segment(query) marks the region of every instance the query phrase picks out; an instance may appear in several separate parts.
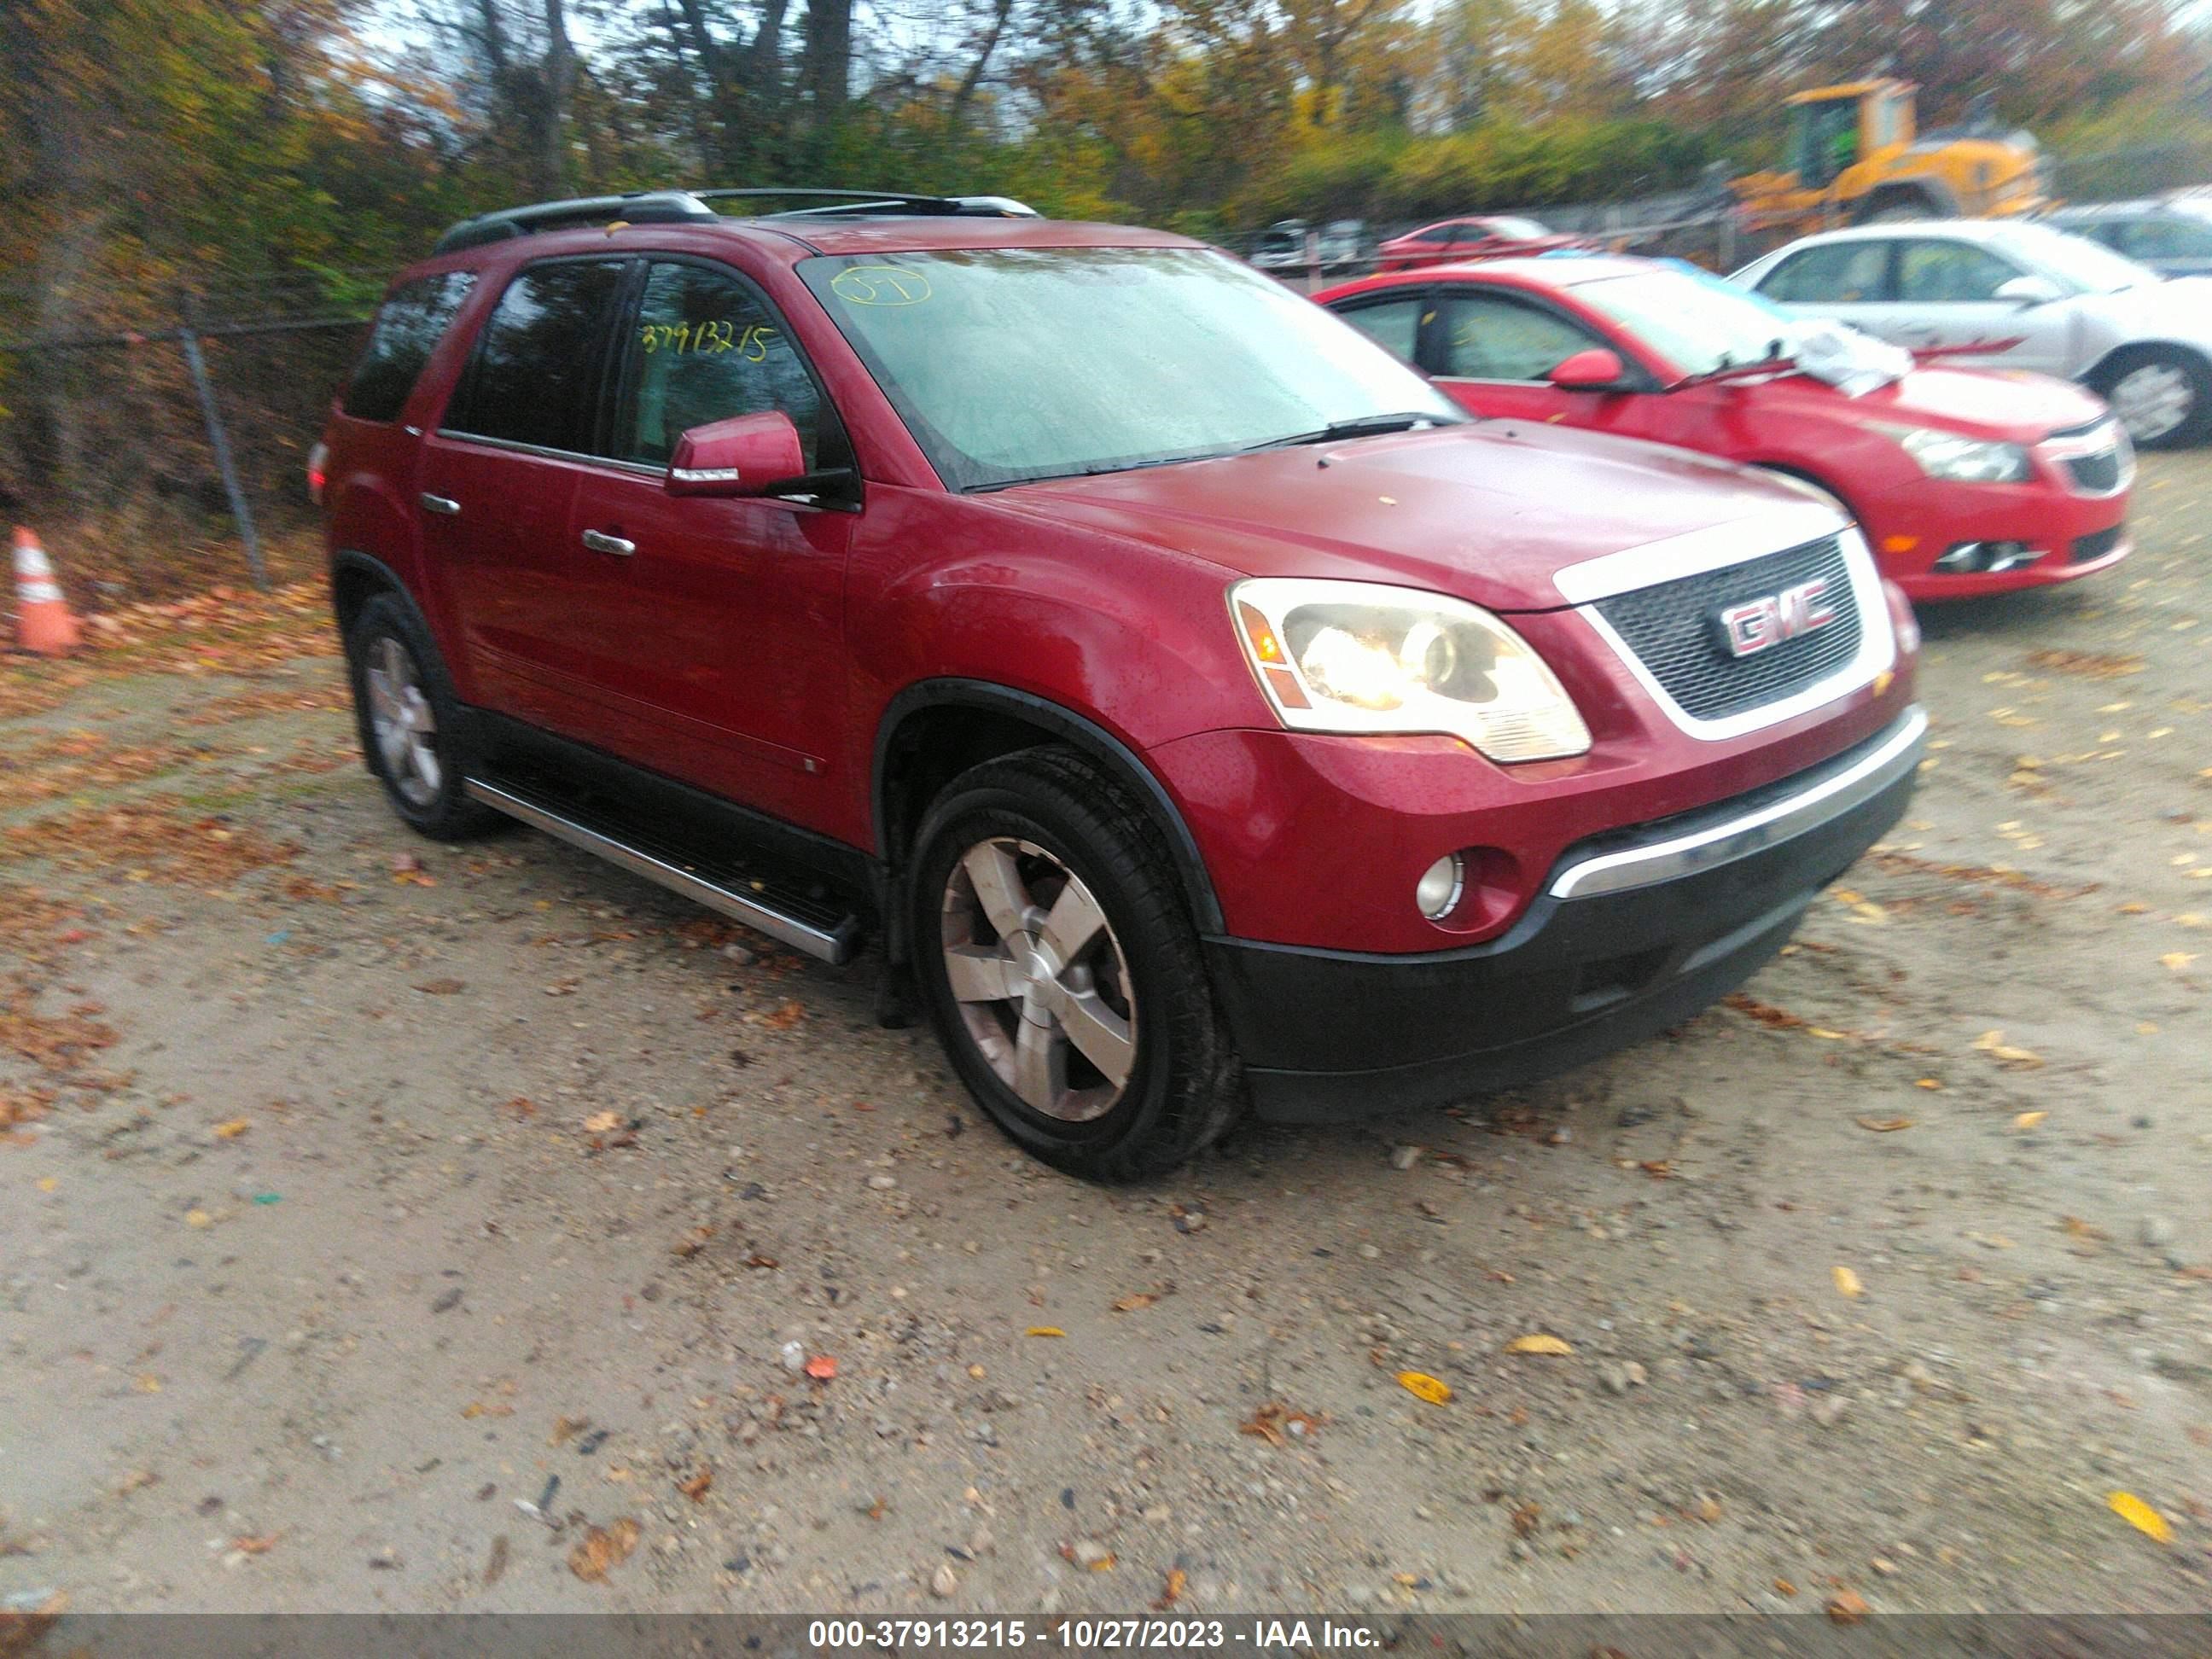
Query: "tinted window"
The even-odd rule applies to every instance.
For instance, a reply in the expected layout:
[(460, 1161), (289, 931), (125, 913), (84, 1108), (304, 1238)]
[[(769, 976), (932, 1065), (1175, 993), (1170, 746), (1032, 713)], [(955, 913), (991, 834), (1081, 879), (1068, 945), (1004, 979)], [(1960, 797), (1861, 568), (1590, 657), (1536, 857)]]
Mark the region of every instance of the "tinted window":
[(1418, 234), (1418, 240), (1427, 243), (1447, 245), (1462, 241), (1472, 242), (1483, 240), (1487, 233), (1476, 225), (1455, 223), (1435, 227)]
[(1340, 311), (1344, 319), (1403, 362), (1413, 362), (1416, 353), (1419, 329), (1425, 302), (1424, 296), (1417, 296), (1365, 305)]
[(587, 451), (593, 429), (604, 327), (623, 272), (623, 261), (549, 263), (526, 270), (509, 284), (480, 335), (470, 379), (444, 423), (449, 430), (564, 451)]
[(1952, 241), (1917, 240), (1905, 242), (1899, 254), (1898, 284), (1899, 299), (1907, 303), (1971, 303), (1993, 301), (1999, 285), (2022, 273), (2013, 263), (1972, 244)]
[(678, 438), (692, 428), (739, 416), (780, 410), (798, 427), (809, 471), (816, 465), (822, 417), (819, 392), (792, 343), (751, 289), (738, 278), (699, 265), (660, 262), (651, 268), (629, 352), (629, 392), (615, 441), (615, 453), (624, 459), (660, 465), (669, 461)]
[(1879, 240), (1852, 240), (1814, 246), (1784, 259), (1758, 284), (1759, 291), (1771, 300), (1785, 303), (1826, 304), (1874, 302), (1884, 298), (1884, 274), (1890, 243)]
[(1539, 381), (1566, 358), (1600, 343), (1582, 329), (1550, 313), (1498, 296), (1474, 294), (1454, 296), (1444, 302), (1446, 342), (1442, 374), (1448, 376), (1504, 381)]
[(386, 422), (396, 419), (432, 353), (475, 282), (472, 273), (455, 271), (418, 279), (394, 289), (380, 309), (365, 349), (341, 398), (346, 414), (364, 420)]

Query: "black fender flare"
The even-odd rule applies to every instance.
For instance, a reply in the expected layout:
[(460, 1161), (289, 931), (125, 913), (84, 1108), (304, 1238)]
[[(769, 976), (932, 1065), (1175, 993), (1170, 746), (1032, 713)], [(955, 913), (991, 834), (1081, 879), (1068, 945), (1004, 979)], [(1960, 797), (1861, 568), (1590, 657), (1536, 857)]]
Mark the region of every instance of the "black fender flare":
[(1161, 782), (1134, 751), (1099, 724), (1044, 697), (988, 681), (962, 678), (942, 678), (919, 682), (902, 690), (888, 703), (878, 725), (871, 767), (871, 806), (879, 866), (894, 879), (900, 860), (894, 842), (887, 775), (893, 738), (906, 718), (924, 708), (954, 705), (1006, 714), (1043, 729), (1110, 770), (1147, 801), (1164, 831), (1197, 928), (1201, 935), (1220, 935), (1225, 927), (1218, 901), (1196, 842), (1180, 811)]

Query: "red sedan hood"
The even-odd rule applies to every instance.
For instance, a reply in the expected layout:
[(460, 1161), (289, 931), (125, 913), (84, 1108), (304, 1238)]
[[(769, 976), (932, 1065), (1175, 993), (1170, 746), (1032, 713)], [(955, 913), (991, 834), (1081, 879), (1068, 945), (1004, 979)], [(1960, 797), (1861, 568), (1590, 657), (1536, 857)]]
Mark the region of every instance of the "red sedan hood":
[(1777, 520), (1776, 549), (1803, 540), (1808, 501), (1795, 489), (1707, 457), (1602, 434), (1512, 421), (1493, 421), (1322, 446), (1305, 447), (1009, 488), (989, 499), (1062, 524), (1073, 521), (1207, 561), (1239, 574), (1313, 576), (1388, 582), (1455, 594), (1498, 611), (1552, 609), (1566, 603), (1553, 579), (1565, 567), (1668, 538), (1765, 516)]
[(1930, 367), (1914, 369), (1897, 381), (1856, 398), (1847, 398), (1832, 386), (1799, 374), (1765, 384), (1761, 398), (1800, 406), (1808, 413), (1905, 424), (1932, 423), (1974, 436), (2031, 444), (2057, 430), (2077, 428), (2096, 421), (2107, 412), (2100, 400), (2073, 384), (2036, 374)]

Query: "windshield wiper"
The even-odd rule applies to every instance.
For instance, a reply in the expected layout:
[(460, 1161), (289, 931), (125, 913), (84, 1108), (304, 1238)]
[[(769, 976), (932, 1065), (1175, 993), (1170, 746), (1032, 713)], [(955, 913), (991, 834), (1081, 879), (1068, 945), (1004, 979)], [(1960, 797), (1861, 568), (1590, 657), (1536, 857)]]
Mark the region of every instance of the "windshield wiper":
[(1267, 441), (1247, 447), (1247, 453), (1402, 432), (1425, 425), (1459, 424), (1449, 416), (1429, 412), (1407, 411), (1357, 416), (1334, 422), (1319, 429)]
[(1703, 383), (1791, 370), (1797, 367), (1796, 356), (1786, 350), (1784, 340), (1778, 338), (1771, 342), (1766, 356), (1738, 363), (1724, 352), (1712, 368), (1686, 375), (1668, 385), (1665, 389), (1669, 392)]

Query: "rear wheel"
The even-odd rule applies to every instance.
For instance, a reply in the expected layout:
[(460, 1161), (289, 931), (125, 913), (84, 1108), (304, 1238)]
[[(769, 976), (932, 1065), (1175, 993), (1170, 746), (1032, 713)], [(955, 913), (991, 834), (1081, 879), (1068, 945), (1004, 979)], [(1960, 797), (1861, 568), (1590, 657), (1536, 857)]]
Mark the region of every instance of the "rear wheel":
[(2109, 403), (2135, 445), (2146, 448), (2177, 448), (2201, 443), (2212, 433), (2212, 366), (2192, 354), (2170, 348), (2146, 347), (2116, 353), (2091, 376), (2091, 385)]
[(1043, 1161), (1091, 1179), (1131, 1179), (1169, 1170), (1220, 1136), (1237, 1115), (1243, 1089), (1164, 842), (1148, 815), (1107, 775), (1071, 751), (1039, 748), (981, 765), (952, 781), (929, 810), (915, 842), (908, 890), (915, 968), (924, 1000), (951, 1065), (976, 1099), (1010, 1136)]

